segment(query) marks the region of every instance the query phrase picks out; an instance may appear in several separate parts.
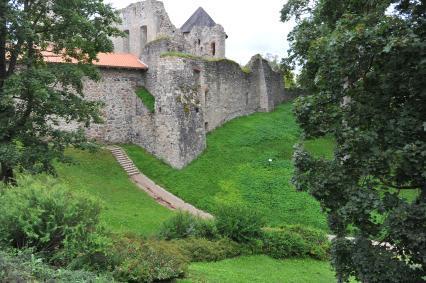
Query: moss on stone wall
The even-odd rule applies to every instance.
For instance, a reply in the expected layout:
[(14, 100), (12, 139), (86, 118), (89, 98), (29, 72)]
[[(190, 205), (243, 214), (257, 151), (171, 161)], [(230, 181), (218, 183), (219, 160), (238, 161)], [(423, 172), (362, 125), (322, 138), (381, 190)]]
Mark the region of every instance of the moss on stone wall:
[(136, 94), (142, 101), (144, 105), (145, 105), (148, 109), (152, 114), (155, 110), (155, 97), (144, 87), (140, 87), (136, 93)]
[(171, 51), (173, 52), (166, 52), (160, 55), (161, 58), (170, 57), (184, 58), (186, 59), (201, 60), (207, 62), (226, 62), (226, 63), (238, 65), (243, 72), (247, 74), (251, 73), (251, 69), (246, 66), (242, 66), (238, 63), (232, 60), (225, 58), (208, 58), (197, 56), (190, 54), (181, 52), (177, 52)]

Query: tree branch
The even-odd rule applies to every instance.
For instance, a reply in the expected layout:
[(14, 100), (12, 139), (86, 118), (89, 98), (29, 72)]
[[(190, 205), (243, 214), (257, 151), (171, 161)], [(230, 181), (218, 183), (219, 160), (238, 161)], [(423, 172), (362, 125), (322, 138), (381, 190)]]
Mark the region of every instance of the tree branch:
[(387, 181), (380, 177), (379, 176), (379, 180), (383, 183), (382, 184), (388, 187), (390, 187), (394, 188), (398, 190), (408, 190), (417, 189), (421, 187), (422, 186), (418, 184), (410, 185), (405, 185), (405, 186), (393, 184), (392, 182)]

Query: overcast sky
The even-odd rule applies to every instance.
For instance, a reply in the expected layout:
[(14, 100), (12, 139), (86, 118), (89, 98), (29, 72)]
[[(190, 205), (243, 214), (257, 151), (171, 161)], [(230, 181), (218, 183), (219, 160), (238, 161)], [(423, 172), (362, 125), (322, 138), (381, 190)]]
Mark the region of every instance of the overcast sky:
[[(280, 23), (280, 11), (282, 7), (287, 0), (266, 0), (260, 1), (234, 0), (163, 0), (166, 9), (174, 25), (178, 28), (193, 14), (198, 7), (203, 7), (215, 22), (222, 25), (228, 35), (226, 57), (234, 60), (244, 65), (249, 61), (252, 56), (259, 53), (264, 54), (269, 53), (283, 57), (287, 54), (288, 45), (286, 39), (288, 32), (293, 28), (293, 23)], [(112, 3), (115, 8), (123, 8), (138, 0), (104, 0), (108, 3)]]

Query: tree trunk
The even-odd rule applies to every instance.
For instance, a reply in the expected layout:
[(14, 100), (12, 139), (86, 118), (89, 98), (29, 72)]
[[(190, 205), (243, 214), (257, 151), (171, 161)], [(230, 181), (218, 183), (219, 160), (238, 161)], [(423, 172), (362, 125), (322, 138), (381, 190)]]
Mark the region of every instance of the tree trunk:
[(2, 88), (6, 75), (6, 46), (7, 42), (6, 41), (7, 29), (6, 25), (5, 12), (6, 14), (7, 1), (3, 0), (0, 0), (0, 88)]
[(5, 183), (8, 184), (16, 185), (16, 181), (14, 177), (15, 177), (14, 175), (13, 168), (3, 163), (1, 163), (0, 174), (0, 181)]

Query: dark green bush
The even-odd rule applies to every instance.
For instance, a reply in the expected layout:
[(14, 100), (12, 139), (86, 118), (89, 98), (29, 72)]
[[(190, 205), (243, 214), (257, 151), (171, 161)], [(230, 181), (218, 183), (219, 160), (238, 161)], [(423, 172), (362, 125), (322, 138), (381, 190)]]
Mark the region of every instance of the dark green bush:
[(279, 229), (265, 229), (263, 239), (263, 253), (264, 253), (274, 258), (280, 259), (292, 257), (310, 257), (323, 260), (328, 257), (330, 245), (324, 232), (299, 226), (292, 226)]
[(114, 262), (116, 262), (116, 266), (113, 273), (115, 278), (120, 281), (129, 282), (148, 282), (169, 280), (183, 276), (187, 268), (189, 260), (183, 253), (181, 249), (171, 242), (163, 241), (151, 241), (145, 242), (135, 238), (120, 238), (114, 245)]
[(252, 243), (262, 238), (263, 233), (262, 229), (265, 224), (265, 220), (261, 214), (255, 210), (240, 206), (228, 206), (222, 208), (216, 212), (216, 225), (218, 230), (221, 235), (239, 243)]
[(215, 224), (213, 220), (207, 220), (199, 218), (188, 213), (180, 212), (173, 217), (167, 221), (163, 223), (158, 234), (158, 237), (165, 240), (180, 239), (191, 237), (205, 238), (210, 239), (214, 239), (218, 238), (218, 233)]
[(105, 282), (114, 282), (114, 279), (108, 275), (97, 275), (90, 272), (78, 270), (77, 271), (64, 269), (54, 269), (48, 265), (44, 264), (42, 259), (37, 257), (29, 250), (21, 250), (23, 251), (10, 252), (0, 251), (0, 282), (65, 282), (96, 282), (100, 283)]
[(99, 225), (99, 215), (101, 208), (100, 204), (90, 197), (80, 193), (72, 192), (63, 185), (59, 184), (48, 178), (42, 181), (29, 177), (19, 179), (18, 187), (6, 188), (0, 196), (0, 243), (15, 248), (32, 248), (36, 253), (41, 254), (50, 262), (61, 265), (69, 264), (71, 260), (84, 256), (89, 257), (107, 250), (109, 242), (107, 238), (102, 235), (102, 231)]
[(200, 238), (190, 238), (182, 240), (177, 240), (173, 241), (192, 262), (206, 262), (217, 261), (229, 258), (232, 258), (241, 255), (241, 246), (235, 242), (225, 238), (215, 241), (210, 241), (206, 239)]

